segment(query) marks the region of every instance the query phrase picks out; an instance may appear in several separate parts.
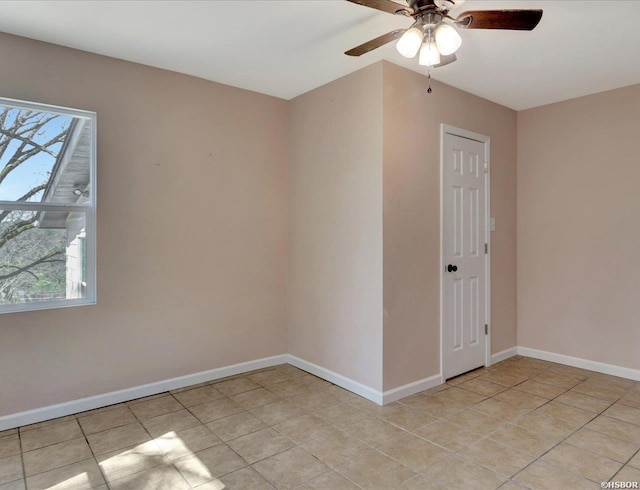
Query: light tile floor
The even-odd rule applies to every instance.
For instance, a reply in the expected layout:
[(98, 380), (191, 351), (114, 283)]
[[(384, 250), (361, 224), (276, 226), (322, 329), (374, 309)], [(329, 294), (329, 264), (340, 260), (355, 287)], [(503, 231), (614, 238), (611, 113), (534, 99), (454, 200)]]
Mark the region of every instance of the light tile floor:
[(602, 481), (640, 481), (640, 383), (557, 364), (516, 356), (486, 369), (480, 369), (454, 379), (444, 385), (381, 407), (287, 364), (0, 433), (0, 490), (33, 489), (88, 489), (177, 490), (195, 488), (202, 490), (241, 489), (420, 489), (597, 489)]

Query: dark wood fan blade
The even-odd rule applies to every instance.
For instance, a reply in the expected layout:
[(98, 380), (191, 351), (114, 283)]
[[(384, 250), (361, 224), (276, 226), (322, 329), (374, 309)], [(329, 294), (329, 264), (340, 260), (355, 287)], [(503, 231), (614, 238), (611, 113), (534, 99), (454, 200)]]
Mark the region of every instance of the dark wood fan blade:
[(407, 6), (394, 2), (390, 0), (347, 0), (351, 2), (378, 10), (392, 14), (396, 14), (398, 12), (406, 11), (408, 15), (413, 15), (413, 10)]
[(455, 54), (450, 54), (452, 55), (441, 55), (441, 61), (439, 64), (433, 65), (433, 68), (437, 68), (440, 67), (445, 66), (454, 62), (458, 60)]
[(494, 29), (517, 30), (533, 30), (541, 20), (543, 12), (542, 10), (488, 10), (484, 11), (468, 11), (461, 14), (456, 21), (459, 26), (471, 29)]
[(400, 28), (399, 30), (395, 30), (371, 40), (356, 47), (350, 50), (345, 52), (346, 55), (353, 56), (360, 56), (375, 49), (384, 45), (394, 40), (399, 38), (405, 30)]

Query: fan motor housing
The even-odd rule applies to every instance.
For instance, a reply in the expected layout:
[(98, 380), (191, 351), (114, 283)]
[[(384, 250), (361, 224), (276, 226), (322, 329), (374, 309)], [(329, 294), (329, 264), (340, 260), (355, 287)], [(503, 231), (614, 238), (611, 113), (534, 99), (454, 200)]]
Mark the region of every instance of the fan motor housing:
[(409, 6), (416, 12), (430, 10), (437, 10), (440, 8), (436, 5), (435, 0), (408, 0)]

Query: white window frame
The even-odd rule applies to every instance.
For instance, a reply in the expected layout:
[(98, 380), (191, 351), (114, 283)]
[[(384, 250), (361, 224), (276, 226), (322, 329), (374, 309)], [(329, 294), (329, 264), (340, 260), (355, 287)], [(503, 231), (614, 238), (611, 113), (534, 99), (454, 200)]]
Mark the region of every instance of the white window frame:
[(89, 305), (96, 304), (97, 298), (96, 275), (97, 230), (96, 224), (97, 168), (97, 116), (95, 112), (0, 97), (0, 105), (18, 108), (22, 108), (85, 119), (91, 121), (92, 141), (90, 155), (90, 171), (89, 198), (88, 202), (81, 204), (49, 204), (37, 202), (0, 201), (0, 210), (19, 210), (77, 212), (85, 213), (86, 219), (86, 246), (87, 284), (84, 298), (42, 301), (9, 305), (0, 305), (0, 314), (27, 311), (31, 311)]

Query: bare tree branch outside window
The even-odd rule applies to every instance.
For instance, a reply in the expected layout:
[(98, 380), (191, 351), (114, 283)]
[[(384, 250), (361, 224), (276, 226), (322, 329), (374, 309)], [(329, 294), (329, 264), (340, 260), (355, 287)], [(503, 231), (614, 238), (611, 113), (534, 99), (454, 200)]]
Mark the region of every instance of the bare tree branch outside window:
[[(40, 297), (51, 299), (65, 298), (65, 252), (68, 237), (65, 229), (38, 229), (39, 212), (30, 210), (0, 210), (0, 304), (8, 304)], [(12, 107), (0, 107), (0, 200), (16, 202), (40, 202), (54, 175), (54, 167), (68, 137), (72, 117)]]

